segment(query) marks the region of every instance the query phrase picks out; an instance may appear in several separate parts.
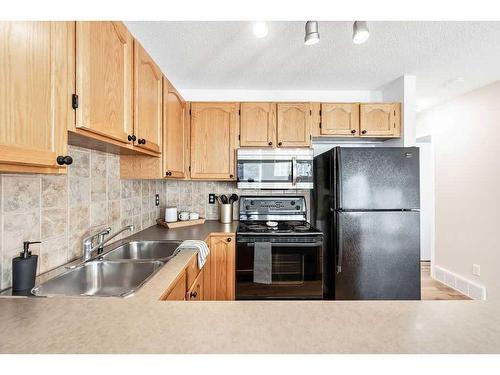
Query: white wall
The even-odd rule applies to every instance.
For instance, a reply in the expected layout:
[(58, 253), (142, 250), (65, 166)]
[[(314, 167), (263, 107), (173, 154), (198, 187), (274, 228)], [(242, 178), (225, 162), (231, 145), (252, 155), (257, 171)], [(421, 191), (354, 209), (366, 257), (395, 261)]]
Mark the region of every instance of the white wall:
[[(417, 136), (432, 135), (435, 155), (435, 264), (440, 267), (458, 275), (467, 280), (486, 287), (488, 299), (500, 299), (500, 108), (500, 81), (420, 113), (417, 118)], [(481, 268), (481, 276), (472, 275), (472, 264), (479, 264)]]
[(401, 119), (402, 123), (402, 137), (399, 139), (388, 141), (383, 146), (405, 146), (403, 147), (415, 146), (416, 138), (416, 77), (411, 75), (405, 75), (387, 84), (380, 89), (382, 93), (382, 100), (385, 102), (402, 102), (402, 107), (401, 109), (402, 113)]
[(207, 90), (185, 89), (178, 89), (185, 100), (190, 101), (293, 101), (354, 102), (374, 102), (381, 101), (382, 95), (380, 91), (360, 90), (333, 90), (329, 91), (321, 90)]
[(423, 137), (417, 138), (416, 146), (419, 147), (420, 163), (420, 210), (421, 246), (421, 260), (430, 261), (434, 264), (434, 228), (435, 224), (434, 215), (435, 210), (434, 197), (434, 151), (431, 134)]

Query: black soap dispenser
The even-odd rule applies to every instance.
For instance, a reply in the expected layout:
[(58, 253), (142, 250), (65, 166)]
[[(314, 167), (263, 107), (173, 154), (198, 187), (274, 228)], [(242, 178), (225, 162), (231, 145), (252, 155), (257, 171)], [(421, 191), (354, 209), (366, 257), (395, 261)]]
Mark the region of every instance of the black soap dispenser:
[(38, 256), (33, 254), (29, 250), (29, 245), (42, 242), (36, 241), (32, 242), (28, 241), (23, 241), (23, 252), (21, 252), (19, 257), (15, 257), (12, 261), (12, 288), (13, 292), (17, 292), (21, 291), (30, 290), (34, 287), (36, 275)]

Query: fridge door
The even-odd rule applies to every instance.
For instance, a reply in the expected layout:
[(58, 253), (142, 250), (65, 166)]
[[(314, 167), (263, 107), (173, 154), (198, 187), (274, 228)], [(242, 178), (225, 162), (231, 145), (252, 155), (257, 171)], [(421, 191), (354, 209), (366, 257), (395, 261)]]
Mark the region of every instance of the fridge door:
[(334, 246), (336, 256), (335, 269), (330, 271), (335, 274), (334, 287), (336, 300), (419, 300), (421, 296), (420, 273), (420, 253), (419, 212), (411, 211), (401, 212), (379, 211), (377, 212), (339, 212), (335, 213), (336, 225), (336, 240)]
[(335, 162), (335, 176), (337, 193), (335, 203), (335, 208), (345, 210), (372, 210), (383, 209), (387, 210), (406, 209), (419, 209), (419, 152), (417, 147), (404, 148), (400, 147), (364, 147), (352, 148), (338, 147), (334, 150)]

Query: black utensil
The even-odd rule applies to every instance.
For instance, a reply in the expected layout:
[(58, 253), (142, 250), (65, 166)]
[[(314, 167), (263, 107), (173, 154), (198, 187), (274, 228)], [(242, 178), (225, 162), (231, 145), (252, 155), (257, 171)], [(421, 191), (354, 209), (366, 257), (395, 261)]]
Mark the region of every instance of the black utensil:
[(220, 196), (220, 198), (222, 202), (222, 204), (226, 204), (228, 203), (228, 199), (226, 195), (224, 194)]
[(229, 197), (229, 203), (231, 204), (237, 201), (238, 201), (238, 195), (234, 193)]

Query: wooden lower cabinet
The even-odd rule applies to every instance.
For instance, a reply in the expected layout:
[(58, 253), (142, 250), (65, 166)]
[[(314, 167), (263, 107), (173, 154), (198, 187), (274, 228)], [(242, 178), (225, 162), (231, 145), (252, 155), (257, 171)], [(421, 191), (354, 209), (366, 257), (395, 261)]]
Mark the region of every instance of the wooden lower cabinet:
[(199, 300), (204, 300), (204, 270), (202, 269), (194, 281), (191, 287), (187, 292), (186, 296), (186, 300), (190, 301)]
[(210, 271), (211, 276), (210, 297), (211, 300), (235, 300), (235, 238), (234, 234), (218, 234), (216, 235), (211, 235), (209, 243), (211, 260), (210, 263), (211, 270)]
[(170, 290), (167, 295), (163, 298), (160, 299), (164, 300), (173, 300), (180, 301), (185, 300), (186, 294), (186, 273), (182, 272), (181, 276), (178, 278), (174, 285)]

